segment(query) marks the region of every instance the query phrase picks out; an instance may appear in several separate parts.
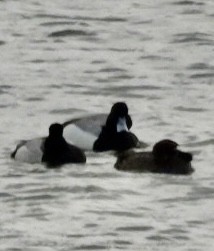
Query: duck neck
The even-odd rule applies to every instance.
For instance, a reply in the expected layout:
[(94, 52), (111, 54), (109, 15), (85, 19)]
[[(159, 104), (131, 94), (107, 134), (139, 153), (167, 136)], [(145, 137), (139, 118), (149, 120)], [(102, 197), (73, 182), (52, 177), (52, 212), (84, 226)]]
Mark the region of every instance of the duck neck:
[(108, 131), (114, 133), (118, 133), (124, 131), (128, 131), (129, 129), (128, 130), (126, 118), (127, 117), (123, 116), (119, 117), (114, 115), (115, 114), (110, 114), (107, 119), (105, 127)]

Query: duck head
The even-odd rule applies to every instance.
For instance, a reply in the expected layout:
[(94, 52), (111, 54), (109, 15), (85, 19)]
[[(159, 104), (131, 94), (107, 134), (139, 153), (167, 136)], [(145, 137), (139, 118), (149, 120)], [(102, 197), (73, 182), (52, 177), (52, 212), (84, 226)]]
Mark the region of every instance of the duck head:
[(63, 127), (62, 125), (58, 123), (53, 123), (55, 124), (51, 124), (49, 128), (49, 137), (54, 138), (58, 138), (56, 139), (61, 138), (63, 137)]
[(153, 154), (155, 163), (157, 167), (157, 172), (161, 171), (167, 173), (181, 174), (185, 174), (192, 173), (194, 169), (191, 167), (192, 155), (191, 153), (184, 152), (177, 149), (178, 144), (175, 142), (171, 140), (166, 139), (159, 142), (154, 145), (152, 153)]
[(107, 118), (105, 127), (110, 131), (115, 132), (129, 131), (132, 125), (132, 121), (131, 118), (128, 113), (128, 109), (127, 105), (123, 102), (116, 102), (112, 107), (110, 113)]

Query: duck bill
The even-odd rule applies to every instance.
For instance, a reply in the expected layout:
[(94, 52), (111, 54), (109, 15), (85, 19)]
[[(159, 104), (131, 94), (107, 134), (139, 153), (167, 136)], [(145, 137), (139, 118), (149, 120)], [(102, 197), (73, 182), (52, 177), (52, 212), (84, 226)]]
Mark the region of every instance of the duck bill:
[(117, 123), (117, 131), (118, 133), (124, 131), (128, 131), (128, 128), (126, 122), (126, 118), (124, 117), (121, 118), (120, 116)]

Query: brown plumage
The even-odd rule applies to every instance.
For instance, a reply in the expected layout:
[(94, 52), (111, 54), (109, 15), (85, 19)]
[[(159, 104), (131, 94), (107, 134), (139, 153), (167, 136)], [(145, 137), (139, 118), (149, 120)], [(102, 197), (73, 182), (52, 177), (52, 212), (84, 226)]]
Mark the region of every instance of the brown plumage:
[(172, 174), (190, 174), (195, 170), (191, 166), (192, 154), (181, 151), (177, 149), (178, 144), (171, 140), (166, 139), (159, 142), (154, 145), (152, 152), (136, 152), (132, 150), (121, 153), (118, 154), (118, 158), (116, 163), (115, 168), (122, 171), (145, 172), (161, 173)]

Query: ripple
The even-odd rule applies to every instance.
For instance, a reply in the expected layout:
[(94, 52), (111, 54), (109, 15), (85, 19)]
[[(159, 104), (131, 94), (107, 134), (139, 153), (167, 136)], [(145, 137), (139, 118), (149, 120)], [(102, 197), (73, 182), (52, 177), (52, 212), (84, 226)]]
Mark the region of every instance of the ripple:
[(78, 247), (73, 248), (75, 249), (73, 250), (102, 250), (107, 249), (108, 251), (108, 247), (107, 247), (103, 245), (82, 245)]
[(200, 186), (202, 187), (196, 187), (194, 193), (191, 194), (196, 194), (201, 196), (203, 199), (207, 196), (209, 197), (213, 197), (214, 193), (214, 188), (210, 187), (206, 187), (202, 186), (204, 187)]
[(77, 20), (92, 21), (97, 21), (101, 22), (99, 21), (106, 22), (127, 22), (127, 19), (126, 18), (114, 17), (113, 16), (100, 18), (96, 17), (81, 16), (78, 16), (71, 18)]
[(45, 63), (46, 61), (47, 60), (39, 59), (35, 59), (31, 60), (28, 62), (38, 64)]
[(57, 22), (46, 22), (39, 24), (42, 26), (48, 26), (49, 27), (54, 26), (69, 25), (73, 25), (77, 22), (71, 21), (59, 21)]
[(149, 231), (154, 229), (153, 227), (149, 226), (129, 226), (125, 227), (122, 227), (116, 228), (116, 231), (123, 231), (134, 232)]
[(170, 241), (170, 239), (166, 237), (159, 235), (153, 235), (146, 237), (149, 241), (150, 240), (157, 242), (166, 242)]
[[(23, 251), (23, 248), (9, 248), (11, 249), (7, 249), (5, 250), (12, 251)], [(19, 235), (18, 237), (20, 237)]]
[(192, 5), (190, 6), (195, 5), (199, 5), (200, 6), (205, 4), (201, 2), (192, 1), (188, 0), (183, 0), (185, 1), (181, 0), (183, 1), (179, 1), (172, 3), (175, 5), (183, 5), (181, 6), (189, 5), (187, 6)]
[(113, 68), (109, 67), (111, 68), (103, 68), (98, 71), (100, 72), (104, 72), (108, 73), (115, 72), (125, 72), (127, 71), (121, 68)]
[(13, 86), (7, 85), (1, 85), (0, 88), (0, 94), (10, 93), (9, 92), (8, 90), (13, 88), (11, 87)]
[(213, 41), (214, 40), (210, 39), (210, 35), (205, 33), (197, 32), (193, 32), (191, 33), (182, 33), (174, 35), (175, 38), (174, 39), (172, 42), (173, 43), (188, 43), (197, 42), (197, 44), (201, 44), (202, 46), (201, 42), (206, 43), (213, 43)]
[(0, 198), (3, 198), (14, 197), (14, 196), (8, 193), (5, 193), (1, 192), (0, 194)]
[(200, 225), (200, 228), (203, 224), (204, 226), (204, 221), (196, 220), (189, 220), (191, 221), (187, 221), (188, 226), (191, 227), (199, 227)]
[[(7, 107), (12, 107), (14, 105), (10, 104), (6, 104), (8, 105), (0, 105), (0, 109), (9, 108)], [(0, 94), (1, 96), (1, 92), (0, 90)], [(3, 132), (0, 133), (3, 134)]]
[(94, 60), (90, 63), (93, 64), (103, 64), (107, 62), (104, 60)]
[(134, 24), (152, 24), (153, 23), (153, 19), (149, 19), (147, 20), (136, 21), (132, 23)]
[(133, 243), (129, 241), (117, 240), (116, 240), (113, 242), (117, 245), (132, 245)]
[(114, 194), (106, 194), (102, 193), (104, 194), (93, 194), (89, 197), (92, 199), (96, 201), (115, 201), (113, 200), (117, 201), (121, 196), (122, 195)]
[[(118, 75), (108, 76), (105, 78), (98, 78), (97, 77), (96, 82), (106, 83), (119, 82), (122, 80), (129, 80), (135, 78), (133, 75), (125, 74), (120, 74)], [(113, 87), (112, 86), (112, 90), (119, 89), (117, 88), (121, 89), (121, 87)], [(108, 90), (111, 89), (111, 88), (104, 88), (104, 90)], [(125, 89), (125, 86), (124, 87)]]
[(45, 100), (45, 98), (43, 97), (28, 97), (30, 98), (26, 98), (25, 101), (34, 102), (39, 102)]
[(133, 48), (114, 48), (112, 47), (107, 49), (110, 51), (117, 52), (130, 52), (131, 53), (137, 51), (137, 49)]
[(214, 66), (212, 66), (206, 63), (193, 63), (195, 64), (191, 64), (188, 68), (187, 66), (187, 69), (194, 70), (212, 70), (210, 69), (214, 70)]
[(145, 60), (160, 61), (175, 61), (175, 59), (171, 57), (168, 57), (156, 55), (148, 55), (144, 56), (142, 56), (139, 58)]
[(77, 30), (67, 29), (65, 30), (57, 31), (53, 32), (48, 35), (50, 37), (59, 37), (74, 36), (93, 36), (97, 34), (94, 32), (89, 32), (82, 30)]
[(38, 19), (45, 18), (60, 19), (71, 19), (71, 17), (69, 16), (63, 15), (49, 14), (37, 14), (33, 16), (36, 18), (40, 18)]
[(89, 224), (85, 224), (85, 228), (95, 228), (99, 225), (98, 224), (92, 223), (87, 223)]
[[(0, 235), (0, 239), (16, 239), (20, 238), (20, 234), (6, 234), (3, 236)], [(12, 249), (14, 248), (10, 249), (10, 251), (13, 250), (15, 251), (22, 250), (17, 248)]]
[(24, 196), (20, 196), (15, 199), (20, 200), (28, 201), (27, 200), (37, 201), (40, 200), (38, 201), (43, 200), (48, 200), (52, 199), (50, 200), (57, 198), (53, 195), (47, 194), (41, 194), (43, 195), (38, 195)]
[(50, 111), (49, 113), (52, 114), (72, 114), (78, 112), (82, 112), (85, 110), (74, 108), (66, 108), (62, 109), (55, 109)]
[(196, 142), (186, 144), (186, 146), (191, 147), (196, 147), (194, 146), (199, 147), (205, 146), (212, 145), (214, 144), (214, 139), (209, 139), (207, 140)]
[(187, 241), (191, 239), (187, 236), (183, 235), (176, 235), (178, 236), (174, 236), (174, 239), (178, 240), (182, 240)]
[(197, 107), (188, 107), (178, 106), (173, 108), (175, 109), (175, 110), (187, 112), (197, 112), (195, 113), (200, 112), (204, 112), (208, 110), (203, 108)]
[(170, 203), (185, 202), (190, 200), (190, 198), (189, 197), (179, 196), (181, 197), (171, 198), (159, 199), (158, 201), (162, 203)]
[(82, 238), (87, 236), (83, 234), (67, 234), (69, 235), (65, 235), (69, 238)]
[(160, 90), (164, 90), (165, 88), (163, 87), (151, 85), (144, 85), (138, 86), (140, 85), (134, 85), (130, 86), (126, 85), (127, 86), (115, 86), (104, 88), (103, 89), (104, 91), (108, 91), (111, 92), (109, 91), (113, 92), (112, 91), (116, 93), (121, 92), (126, 92), (130, 93), (130, 91), (137, 91), (141, 90), (143, 91)]
[(187, 15), (193, 15), (197, 14), (201, 14), (204, 12), (201, 10), (192, 9), (190, 10), (186, 10), (182, 12), (182, 14)]
[(107, 190), (98, 186), (96, 186), (90, 185), (85, 187), (79, 186), (75, 186), (70, 189), (70, 192), (73, 193), (78, 193), (76, 194), (83, 193), (103, 193), (107, 192)]
[(187, 230), (179, 229), (179, 227), (177, 228), (168, 228), (170, 229), (160, 231), (160, 233), (165, 234), (174, 234), (172, 233), (179, 234), (186, 234), (189, 232)]
[(48, 221), (48, 218), (47, 218), (49, 215), (49, 213), (38, 213), (32, 212), (34, 213), (29, 213), (22, 215), (22, 218), (32, 218), (44, 221)]
[(141, 216), (141, 214), (139, 213), (127, 212), (129, 211), (125, 212), (127, 211), (105, 211), (103, 210), (102, 212), (97, 210), (87, 210), (87, 212), (95, 214), (109, 215), (114, 216), (118, 216), (124, 218), (122, 217), (135, 218), (140, 218)]
[(54, 193), (63, 192), (67, 192), (70, 190), (66, 187), (44, 187), (42, 188), (32, 188), (25, 190), (25, 193), (32, 194), (40, 194), (49, 193), (56, 192)]
[(213, 78), (214, 77), (214, 73), (196, 73), (198, 74), (193, 74), (189, 77), (192, 79), (196, 79), (209, 78)]

